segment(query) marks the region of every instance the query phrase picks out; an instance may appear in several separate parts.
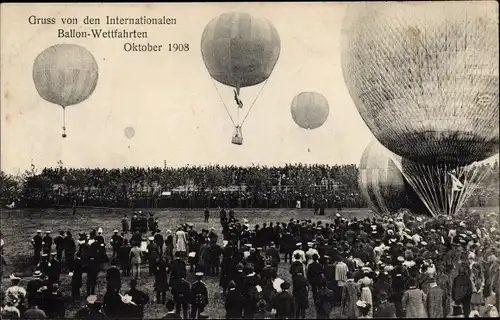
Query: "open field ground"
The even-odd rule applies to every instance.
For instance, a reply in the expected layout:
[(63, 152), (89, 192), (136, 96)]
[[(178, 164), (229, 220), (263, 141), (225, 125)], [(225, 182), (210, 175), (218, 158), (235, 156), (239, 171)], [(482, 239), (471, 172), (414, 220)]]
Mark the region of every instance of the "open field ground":
[[(88, 232), (94, 228), (103, 227), (105, 239), (108, 244), (113, 229), (121, 229), (120, 220), (124, 213), (131, 214), (130, 210), (114, 210), (110, 213), (100, 209), (79, 209), (74, 217), (69, 209), (51, 210), (3, 210), (1, 218), (1, 229), (5, 243), (4, 253), (8, 265), (4, 271), (1, 289), (3, 293), (9, 284), (8, 276), (11, 272), (22, 273), (27, 277), (31, 275), (35, 268), (30, 262), (33, 254), (30, 241), (37, 229), (51, 230), (54, 238), (60, 230), (71, 230), (76, 238), (79, 232)], [(247, 218), (251, 226), (266, 222), (287, 221), (292, 218), (297, 219), (305, 219), (331, 221), (336, 212), (332, 209), (328, 210), (325, 216), (314, 216), (311, 209), (274, 209), (270, 210), (250, 209), (237, 209), (235, 218), (240, 219)], [(203, 209), (188, 210), (166, 209), (151, 210), (159, 219), (160, 224), (159, 228), (163, 233), (168, 229), (174, 230), (178, 224), (192, 222), (196, 229), (214, 227), (220, 235), (221, 229), (218, 219), (218, 212), (212, 210), (209, 224), (203, 222)], [(209, 291), (209, 304), (206, 310), (211, 318), (223, 318), (225, 314), (224, 304), (218, 277), (208, 277), (204, 279)], [(154, 278), (147, 276), (147, 265), (142, 270), (142, 276), (139, 282), (139, 288), (149, 294), (152, 299), (145, 309), (145, 318), (161, 318), (166, 312), (166, 307), (156, 304), (153, 288)], [(345, 209), (339, 213), (346, 218), (362, 218), (372, 215), (368, 209)], [(61, 280), (61, 288), (64, 294), (70, 295), (70, 279), (69, 275), (62, 275)], [(291, 281), (288, 271), (290, 265), (281, 263), (278, 272), (279, 277)], [(71, 317), (84, 303), (83, 299), (78, 303), (68, 306), (66, 316)], [(103, 296), (105, 288), (105, 272), (101, 272), (97, 290)], [(307, 313), (307, 318), (316, 318), (313, 301), (311, 297), (310, 308)], [(128, 290), (130, 277), (122, 278), (122, 292)], [(494, 211), (498, 213), (499, 208), (476, 208), (471, 210), (482, 211), (486, 213)], [(23, 278), (21, 285), (25, 287), (29, 278)], [(192, 282), (195, 275), (189, 274), (187, 279)], [(339, 313), (336, 309), (332, 317), (337, 318)], [(108, 248), (108, 256), (111, 256), (111, 248)]]

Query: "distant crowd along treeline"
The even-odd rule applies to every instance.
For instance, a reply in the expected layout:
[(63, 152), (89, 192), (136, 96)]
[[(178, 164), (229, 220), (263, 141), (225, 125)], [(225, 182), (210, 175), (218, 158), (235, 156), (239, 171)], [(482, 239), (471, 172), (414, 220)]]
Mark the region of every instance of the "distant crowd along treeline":
[[(21, 177), (11, 176), (1, 172), (0, 200), (4, 206), (15, 202), (17, 207), (31, 207), (70, 206), (74, 204), (79, 206), (128, 207), (218, 207), (288, 208), (295, 207), (298, 199), (303, 207), (313, 207), (315, 203), (323, 203), (328, 207), (367, 207), (366, 202), (361, 195), (358, 185), (358, 167), (354, 165), (306, 165), (298, 164), (279, 167), (265, 166), (240, 167), (236, 166), (190, 166), (175, 168), (150, 168), (132, 167), (120, 169), (87, 169), (46, 168), (38, 172), (35, 168)], [(469, 206), (498, 206), (498, 189), (499, 171), (497, 162), (491, 165), (492, 173), (485, 180), (469, 202)]]

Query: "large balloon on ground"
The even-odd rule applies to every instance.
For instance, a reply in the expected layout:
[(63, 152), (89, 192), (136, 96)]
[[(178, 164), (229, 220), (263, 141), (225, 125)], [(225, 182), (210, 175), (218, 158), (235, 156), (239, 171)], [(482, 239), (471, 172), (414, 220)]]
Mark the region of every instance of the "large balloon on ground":
[(385, 2), (352, 4), (348, 6), (342, 29), (342, 68), (348, 90), (360, 114), (372, 132), (382, 144), (393, 152), (405, 158), (423, 163), (442, 163), (462, 165), (482, 160), (497, 153), (499, 149), (499, 61), (498, 4), (494, 2)]
[(78, 45), (70, 44), (57, 44), (46, 49), (37, 56), (34, 62), (32, 75), (36, 89), (40, 96), (47, 101), (58, 105), (64, 108), (73, 105), (77, 104), (87, 99), (93, 92), (96, 87), (98, 79), (98, 65), (93, 55), (86, 49)]
[(403, 208), (406, 208), (415, 213), (427, 213), (425, 207), (417, 195), (408, 183), (392, 159), (391, 152), (374, 139), (369, 144), (365, 149), (360, 160), (358, 182), (361, 193), (371, 209), (380, 214), (389, 214), (394, 213)]
[(316, 129), (323, 125), (327, 120), (329, 113), (329, 105), (327, 99), (319, 93), (313, 92), (302, 92), (295, 96), (291, 104), (291, 110), (292, 118), (299, 127), (306, 129)]
[(280, 53), (280, 37), (272, 23), (266, 19), (253, 16), (247, 13), (236, 12), (222, 14), (209, 22), (203, 31), (201, 45), (202, 57), (211, 77), (221, 83), (238, 89), (259, 84), (269, 78), (278, 60)]

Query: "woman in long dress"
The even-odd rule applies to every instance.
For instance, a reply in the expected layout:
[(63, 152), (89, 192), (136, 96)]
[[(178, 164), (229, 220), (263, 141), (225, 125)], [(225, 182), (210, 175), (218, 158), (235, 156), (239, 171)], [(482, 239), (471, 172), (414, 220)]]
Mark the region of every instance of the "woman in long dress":
[[(368, 305), (373, 306), (373, 300), (371, 288), (370, 288), (372, 284), (372, 280), (368, 277), (364, 277), (358, 281), (358, 285), (361, 289), (360, 290), (360, 300), (364, 302)], [(373, 317), (373, 308), (370, 308), (366, 316), (371, 317), (369, 318)]]
[(357, 284), (354, 280), (352, 274), (348, 272), (347, 280), (344, 285), (342, 290), (341, 301), (341, 312), (342, 316), (349, 319), (356, 318), (357, 314), (357, 310), (356, 303), (358, 300), (359, 290)]
[(179, 252), (181, 257), (185, 257), (186, 256), (187, 246), (187, 238), (186, 234), (181, 227), (179, 227), (176, 233), (176, 252)]
[(402, 306), (405, 311), (406, 309), (406, 318), (426, 318), (427, 316), (425, 308), (426, 302), (426, 297), (424, 292), (416, 287), (416, 280), (413, 278), (409, 278), (409, 289), (404, 293), (402, 301)]

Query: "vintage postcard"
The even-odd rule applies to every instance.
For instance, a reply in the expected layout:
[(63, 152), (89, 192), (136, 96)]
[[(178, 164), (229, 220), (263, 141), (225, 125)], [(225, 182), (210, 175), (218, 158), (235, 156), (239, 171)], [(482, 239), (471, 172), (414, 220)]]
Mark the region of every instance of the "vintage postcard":
[(0, 116), (1, 120), (0, 243), (1, 318), (100, 319), (219, 319), (392, 318), (496, 317), (500, 308), (499, 127), (499, 63), (498, 2), (494, 1), (366, 2), (134, 3), (2, 3), (0, 7)]

